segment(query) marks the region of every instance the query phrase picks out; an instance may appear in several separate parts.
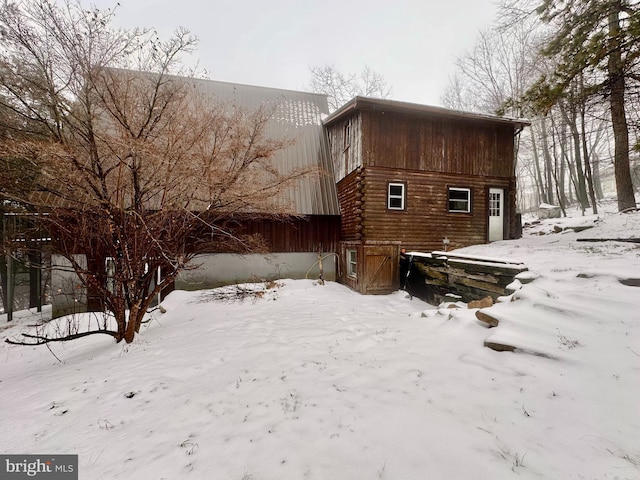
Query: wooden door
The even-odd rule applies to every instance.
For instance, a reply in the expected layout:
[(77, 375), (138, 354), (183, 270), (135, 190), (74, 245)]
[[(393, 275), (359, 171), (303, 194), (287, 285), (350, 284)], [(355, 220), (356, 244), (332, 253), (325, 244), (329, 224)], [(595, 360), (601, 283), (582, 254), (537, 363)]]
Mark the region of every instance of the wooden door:
[(363, 281), (360, 286), (361, 293), (368, 294), (385, 294), (390, 293), (398, 288), (398, 278), (399, 272), (398, 268), (399, 254), (397, 245), (364, 246), (364, 262)]
[(499, 188), (489, 188), (489, 195), (488, 203), (489, 211), (489, 222), (488, 220), (489, 232), (488, 239), (490, 242), (502, 240), (504, 239), (504, 190)]

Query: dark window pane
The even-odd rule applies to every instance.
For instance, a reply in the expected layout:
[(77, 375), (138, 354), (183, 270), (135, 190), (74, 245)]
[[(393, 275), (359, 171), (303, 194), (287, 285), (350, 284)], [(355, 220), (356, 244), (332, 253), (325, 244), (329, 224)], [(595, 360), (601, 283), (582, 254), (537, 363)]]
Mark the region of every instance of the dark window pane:
[(389, 194), (393, 196), (403, 196), (403, 189), (404, 191), (403, 185), (389, 185)]

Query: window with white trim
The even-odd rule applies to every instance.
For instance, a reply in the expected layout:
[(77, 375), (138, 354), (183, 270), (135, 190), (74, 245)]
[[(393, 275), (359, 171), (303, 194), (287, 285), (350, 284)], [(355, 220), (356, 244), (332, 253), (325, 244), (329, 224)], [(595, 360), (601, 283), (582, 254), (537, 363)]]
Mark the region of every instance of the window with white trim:
[(347, 273), (348, 277), (355, 278), (357, 277), (357, 251), (349, 249), (346, 251), (347, 257)]
[(469, 188), (465, 188), (449, 187), (448, 192), (448, 211), (455, 213), (470, 213), (471, 209), (471, 192)]
[(403, 183), (396, 183), (391, 182), (388, 183), (387, 200), (387, 208), (391, 210), (405, 210), (405, 199), (406, 185)]

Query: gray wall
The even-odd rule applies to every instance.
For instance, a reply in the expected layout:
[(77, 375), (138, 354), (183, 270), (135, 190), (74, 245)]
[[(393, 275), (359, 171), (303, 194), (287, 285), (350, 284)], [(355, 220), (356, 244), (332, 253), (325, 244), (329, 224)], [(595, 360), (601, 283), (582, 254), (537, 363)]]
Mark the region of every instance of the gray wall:
[[(271, 254), (253, 254), (247, 255), (225, 254), (209, 254), (197, 256), (190, 265), (200, 265), (197, 269), (184, 271), (176, 280), (174, 288), (184, 290), (197, 290), (217, 287), (223, 285), (288, 278), (297, 279), (317, 279), (319, 275), (318, 258), (317, 253), (275, 253)], [(53, 309), (52, 313), (54, 318), (67, 314), (86, 311), (86, 291), (71, 268), (69, 261), (58, 255), (52, 255), (51, 285)], [(325, 254), (322, 262), (325, 281), (336, 281), (336, 258), (334, 254)], [(83, 265), (87, 264), (84, 255), (78, 255), (78, 261)]]
[[(71, 267), (70, 261), (59, 255), (52, 255), (51, 262), (51, 291), (52, 313), (53, 319), (68, 314), (86, 311), (86, 290)], [(86, 256), (77, 254), (76, 259), (81, 266), (86, 266)]]
[[(225, 285), (240, 283), (289, 278), (296, 279), (317, 279), (319, 275), (319, 268), (317, 264), (318, 257), (317, 253), (274, 253), (265, 255), (261, 254), (238, 255), (234, 254), (210, 254), (200, 255), (193, 260), (193, 265), (200, 265), (199, 269), (183, 271), (175, 282), (176, 289), (187, 290), (194, 290), (210, 288)], [(324, 255), (322, 262), (325, 280), (336, 281), (336, 258), (334, 254)]]

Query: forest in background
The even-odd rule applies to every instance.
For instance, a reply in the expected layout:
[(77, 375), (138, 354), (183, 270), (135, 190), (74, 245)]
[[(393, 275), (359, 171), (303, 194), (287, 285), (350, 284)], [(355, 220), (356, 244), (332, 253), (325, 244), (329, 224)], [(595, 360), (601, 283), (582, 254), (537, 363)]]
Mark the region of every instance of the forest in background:
[(455, 73), (442, 97), (443, 106), (454, 109), (489, 113), (531, 120), (531, 126), (523, 131), (519, 139), (516, 172), (518, 180), (518, 206), (524, 212), (535, 210), (542, 203), (559, 205), (564, 213), (569, 206), (598, 213), (598, 204), (607, 199), (616, 198), (618, 211), (636, 208), (635, 196), (640, 190), (640, 143), (638, 133), (640, 129), (640, 3), (632, 0), (551, 1), (508, 0), (502, 2), (494, 26), (480, 33), (475, 46), (457, 59)]

